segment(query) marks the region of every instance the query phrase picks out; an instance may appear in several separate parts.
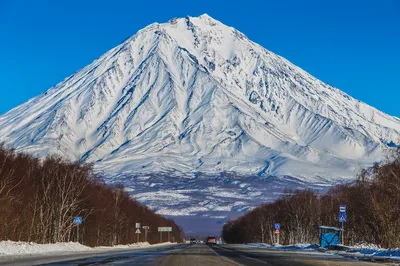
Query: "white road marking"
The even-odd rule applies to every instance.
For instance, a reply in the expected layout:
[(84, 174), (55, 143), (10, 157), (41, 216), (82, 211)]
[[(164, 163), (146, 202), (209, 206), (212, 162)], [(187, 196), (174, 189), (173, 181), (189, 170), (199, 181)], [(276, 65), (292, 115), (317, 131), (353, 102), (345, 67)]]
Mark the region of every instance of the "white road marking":
[(270, 264), (261, 260), (249, 257), (244, 255), (240, 255), (240, 257), (241, 257), (253, 260), (261, 263), (269, 265)]
[[(223, 257), (221, 258), (223, 259), (230, 262), (231, 263), (232, 263), (239, 266), (245, 266), (242, 264), (238, 263), (235, 261), (222, 255), (221, 255), (211, 248), (208, 249), (212, 250), (217, 256)], [(221, 248), (223, 247), (217, 247), (221, 249), (228, 250), (223, 248)]]

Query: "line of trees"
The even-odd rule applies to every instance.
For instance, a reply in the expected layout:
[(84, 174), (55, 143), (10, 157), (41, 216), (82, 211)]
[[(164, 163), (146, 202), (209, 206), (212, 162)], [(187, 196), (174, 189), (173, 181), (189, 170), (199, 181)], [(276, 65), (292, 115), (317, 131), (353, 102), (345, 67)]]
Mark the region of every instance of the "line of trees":
[[(156, 244), (159, 240), (159, 234), (156, 227), (166, 226), (173, 228), (171, 240), (182, 241), (183, 232), (173, 221), (156, 214), (150, 209), (141, 205), (130, 196), (124, 189), (122, 185), (108, 186), (99, 178), (94, 175), (91, 166), (67, 161), (55, 156), (51, 156), (42, 161), (30, 155), (18, 153), (0, 146), (0, 240), (29, 241), (40, 243), (51, 243), (77, 240), (77, 229), (73, 222), (74, 215), (83, 217), (83, 222), (79, 227), (79, 242), (91, 246), (126, 244), (137, 242), (135, 223), (150, 226), (150, 231), (148, 235), (148, 242)], [(140, 241), (144, 241), (144, 233), (141, 229)]]
[(363, 241), (380, 245), (389, 248), (400, 246), (400, 153), (396, 153), (393, 159), (382, 165), (376, 165), (370, 170), (364, 170), (360, 172), (355, 182), (350, 184), (338, 185), (330, 189), (328, 193), (321, 195), (311, 190), (285, 191), (284, 196), (271, 203), (265, 203), (233, 221), (227, 222), (224, 226), (222, 232), (223, 239), (229, 243), (249, 243), (253, 242), (274, 243), (274, 223), (281, 223), (280, 241), (284, 244), (303, 243), (318, 243), (319, 236), (317, 227), (321, 225), (338, 226), (339, 205), (343, 204), (347, 206), (347, 219), (344, 236), (345, 244), (354, 244)]

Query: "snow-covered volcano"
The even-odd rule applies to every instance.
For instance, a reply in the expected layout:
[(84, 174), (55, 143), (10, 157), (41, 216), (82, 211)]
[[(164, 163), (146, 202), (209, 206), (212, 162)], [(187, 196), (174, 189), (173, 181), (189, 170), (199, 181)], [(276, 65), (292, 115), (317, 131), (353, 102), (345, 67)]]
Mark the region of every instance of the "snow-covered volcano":
[(313, 180), (323, 178), (331, 179), (353, 177), (356, 169), (380, 160), (388, 145), (396, 144), (400, 135), (400, 120), (385, 114), (320, 81), (281, 57), (248, 40), (244, 34), (215, 20), (207, 15), (174, 19), (164, 24), (153, 23), (105, 54), (83, 69), (77, 72), (44, 93), (0, 117), (0, 140), (18, 149), (42, 155), (58, 153), (71, 159), (97, 163), (95, 168), (113, 173), (147, 172), (176, 170), (182, 173), (204, 172), (208, 173), (231, 172), (250, 174), (282, 176), (287, 175)]

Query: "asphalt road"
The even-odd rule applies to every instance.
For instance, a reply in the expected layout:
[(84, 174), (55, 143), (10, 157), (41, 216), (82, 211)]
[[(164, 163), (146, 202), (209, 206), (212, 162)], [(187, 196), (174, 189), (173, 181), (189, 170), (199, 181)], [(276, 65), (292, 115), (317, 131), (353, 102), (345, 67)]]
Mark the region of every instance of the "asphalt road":
[(342, 256), (314, 251), (290, 251), (274, 250), (262, 248), (252, 247), (241, 245), (221, 245), (219, 246), (213, 246), (213, 250), (217, 252), (219, 255), (227, 257), (241, 265), (250, 265), (255, 266), (262, 265), (297, 266), (308, 266), (312, 265), (319, 266), (347, 266), (390, 265), (394, 264), (385, 264), (366, 262), (343, 257)]
[(253, 266), (262, 265), (303, 266), (311, 265), (324, 266), (389, 265), (394, 264), (382, 264), (358, 261), (335, 255), (317, 252), (299, 252), (289, 251), (267, 250), (255, 247), (250, 247), (242, 245), (215, 245), (210, 247), (204, 244), (182, 244), (180, 245), (160, 246), (120, 252), (89, 254), (67, 254), (62, 256), (21, 258), (11, 261), (0, 263), (4, 265), (72, 265), (76, 266), (103, 265), (139, 265), (182, 266), (186, 265), (195, 266), (197, 265), (206, 266), (216, 265), (220, 266), (241, 265), (249, 265)]

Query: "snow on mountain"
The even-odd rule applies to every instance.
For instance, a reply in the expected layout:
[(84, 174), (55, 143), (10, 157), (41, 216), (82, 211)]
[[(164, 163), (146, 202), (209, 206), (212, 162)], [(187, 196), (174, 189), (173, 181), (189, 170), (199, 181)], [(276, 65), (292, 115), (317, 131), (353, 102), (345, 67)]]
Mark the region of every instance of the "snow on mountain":
[(17, 149), (43, 156), (53, 152), (77, 161), (94, 162), (96, 170), (116, 175), (143, 174), (162, 172), (177, 176), (196, 177), (200, 172), (209, 175), (224, 172), (263, 177), (294, 177), (300, 182), (333, 182), (354, 177), (356, 171), (384, 158), (389, 146), (400, 145), (400, 119), (388, 115), (322, 82), (288, 61), (251, 41), (242, 33), (204, 14), (198, 17), (175, 18), (164, 24), (153, 23), (85, 67), (42, 94), (15, 108), (0, 117), (0, 140)]
[(242, 33), (217, 21), (206, 15), (195, 18), (189, 17), (171, 20), (164, 24), (155, 23), (145, 28), (83, 69), (74, 74), (41, 95), (10, 111), (0, 118), (0, 139), (19, 149), (40, 154), (56, 153), (90, 162), (97, 161), (97, 168), (115, 172), (137, 171), (145, 172), (176, 169), (183, 172), (219, 172), (226, 171), (272, 175), (288, 175), (312, 177), (351, 177), (356, 168), (381, 159), (388, 142), (398, 142), (400, 127), (400, 119), (389, 116), (323, 83), (289, 62), (247, 39)]

